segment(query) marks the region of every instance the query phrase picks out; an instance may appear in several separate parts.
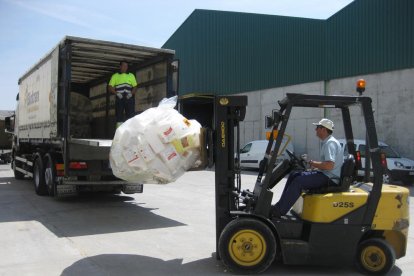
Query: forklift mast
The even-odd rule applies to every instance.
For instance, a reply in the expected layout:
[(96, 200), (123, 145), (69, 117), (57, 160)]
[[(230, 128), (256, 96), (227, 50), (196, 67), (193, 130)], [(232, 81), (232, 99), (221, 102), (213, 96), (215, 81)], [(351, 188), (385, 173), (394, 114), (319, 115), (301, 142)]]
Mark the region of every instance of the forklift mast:
[[(235, 144), (237, 145), (237, 150), (239, 150), (239, 122), (244, 120), (246, 112), (247, 100), (247, 96), (217, 96), (215, 99), (215, 181), (216, 218), (216, 245), (217, 245), (220, 235), (225, 226), (232, 220), (230, 212), (237, 209), (237, 202), (240, 185), (240, 178), (236, 184), (236, 175), (239, 175), (240, 169), (235, 167)], [(237, 137), (235, 135), (235, 128), (237, 128)], [(218, 248), (216, 250), (218, 259)], [(237, 139), (236, 144), (235, 137)]]

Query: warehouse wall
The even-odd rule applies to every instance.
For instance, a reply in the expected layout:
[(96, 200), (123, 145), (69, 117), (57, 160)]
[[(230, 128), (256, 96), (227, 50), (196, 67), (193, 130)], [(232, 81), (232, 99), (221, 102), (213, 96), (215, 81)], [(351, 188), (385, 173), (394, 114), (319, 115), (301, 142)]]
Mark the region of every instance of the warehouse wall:
[(323, 79), (326, 74), (326, 58), (327, 46), (325, 42), (326, 32), (326, 20), (279, 16), (220, 11), (195, 10), (167, 41), (162, 47), (176, 50), (176, 56), (180, 61), (180, 81), (179, 94), (183, 95), (198, 92), (213, 94), (231, 94), (265, 88), (282, 86), (294, 83), (303, 83)]
[(198, 93), (226, 95), (310, 82), (405, 69), (414, 67), (414, 0), (355, 0), (326, 20), (220, 11), (195, 10), (167, 41), (162, 47), (176, 50), (176, 56), (180, 61), (180, 95)]
[[(248, 106), (245, 120), (241, 126), (241, 145), (252, 140), (265, 139), (266, 132), (264, 118), (272, 113), (272, 109), (278, 109), (277, 101), (283, 98), (288, 93), (300, 93), (322, 95), (356, 95), (355, 88), (356, 81), (360, 78), (364, 78), (367, 82), (367, 88), (364, 95), (372, 97), (373, 101), (374, 114), (379, 139), (391, 145), (403, 156), (414, 159), (414, 145), (412, 141), (414, 136), (414, 93), (414, 68), (383, 73), (357, 76), (332, 80), (269, 89), (239, 94), (248, 96)], [(323, 117), (327, 117), (333, 120), (335, 124), (334, 137), (343, 138), (344, 134), (340, 111), (331, 109), (296, 108), (292, 111), (291, 118), (286, 132), (293, 137), (295, 151), (297, 154), (308, 153), (310, 158), (319, 158), (319, 140), (315, 135), (315, 128), (312, 123), (317, 122)], [(365, 130), (360, 109), (355, 107), (351, 109), (354, 138), (365, 138)]]
[(327, 37), (326, 42), (328, 46), (327, 59), (327, 79), (335, 79), (340, 77), (351, 76), (370, 73), (370, 74), (408, 68), (412, 68), (414, 64), (414, 41), (413, 37), (414, 19), (414, 1), (410, 0), (355, 0), (347, 6), (327, 20)]
[[(247, 95), (249, 99), (248, 113), (242, 129), (242, 142), (265, 138), (264, 117), (271, 114), (272, 109), (277, 108), (277, 101), (287, 93), (305, 93), (322, 95), (343, 94), (355, 94), (355, 84), (357, 79), (364, 77), (368, 82), (366, 95), (372, 96), (379, 139), (392, 145), (402, 154), (414, 160), (414, 145), (411, 141), (414, 133), (413, 113), (414, 89), (414, 31), (414, 0), (356, 0), (326, 20), (322, 20), (218, 11), (195, 10), (167, 41), (163, 47), (176, 49), (176, 57), (180, 59), (180, 95), (193, 93), (223, 95), (240, 94)], [(295, 112), (287, 130), (295, 139), (295, 149), (298, 154), (306, 152), (315, 159), (319, 154), (318, 143), (312, 123), (327, 115), (335, 121), (339, 119), (337, 111), (301, 109)], [(357, 122), (354, 132), (357, 139), (365, 136), (359, 110), (354, 110), (353, 120)], [(337, 128), (334, 136), (344, 137), (342, 124), (336, 122)]]

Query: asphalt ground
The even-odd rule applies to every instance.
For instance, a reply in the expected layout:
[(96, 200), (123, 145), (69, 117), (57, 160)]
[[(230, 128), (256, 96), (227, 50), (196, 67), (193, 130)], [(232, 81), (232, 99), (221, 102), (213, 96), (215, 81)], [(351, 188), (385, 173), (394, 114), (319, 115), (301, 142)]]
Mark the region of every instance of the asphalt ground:
[[(42, 197), (35, 195), (32, 180), (15, 180), (9, 165), (0, 165), (0, 275), (168, 275), (231, 275), (215, 256), (214, 171), (188, 172), (174, 183), (163, 185), (144, 185), (144, 193), (131, 195), (87, 194), (72, 198), (58, 200), (48, 197)], [(334, 275), (354, 275), (358, 272), (352, 267), (288, 266), (275, 262), (263, 275)], [(396, 265), (390, 275), (412, 275), (414, 268), (413, 226), (410, 228), (407, 256), (396, 261)], [(253, 188), (257, 172), (249, 171), (242, 174), (242, 188)], [(284, 181), (274, 188), (274, 200), (278, 200)], [(411, 202), (413, 202), (414, 188), (410, 187)], [(410, 208), (412, 218), (414, 212), (412, 204)]]

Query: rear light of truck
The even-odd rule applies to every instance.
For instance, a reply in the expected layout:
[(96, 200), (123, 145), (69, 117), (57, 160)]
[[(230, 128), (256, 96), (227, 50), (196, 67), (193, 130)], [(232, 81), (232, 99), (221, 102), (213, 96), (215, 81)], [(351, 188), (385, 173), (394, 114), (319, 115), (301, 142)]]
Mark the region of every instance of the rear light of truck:
[[(70, 162), (69, 167), (69, 169), (78, 170), (84, 170), (88, 168), (86, 162)], [(64, 176), (64, 165), (63, 163), (59, 163), (55, 165), (56, 171), (56, 175), (59, 176)]]
[(83, 170), (88, 168), (86, 162), (70, 162), (69, 168), (71, 169), (78, 170)]
[(64, 164), (57, 164), (55, 165), (56, 171), (56, 175), (59, 176), (64, 176)]

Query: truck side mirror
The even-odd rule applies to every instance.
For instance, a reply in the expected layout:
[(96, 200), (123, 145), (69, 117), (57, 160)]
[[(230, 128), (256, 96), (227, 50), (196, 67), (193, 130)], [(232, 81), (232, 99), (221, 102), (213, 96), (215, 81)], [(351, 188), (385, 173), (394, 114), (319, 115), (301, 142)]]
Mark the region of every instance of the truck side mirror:
[(10, 117), (5, 117), (5, 132), (9, 133), (13, 133), (14, 131), (14, 120), (12, 120), (12, 117), (14, 118), (14, 116), (9, 116)]

